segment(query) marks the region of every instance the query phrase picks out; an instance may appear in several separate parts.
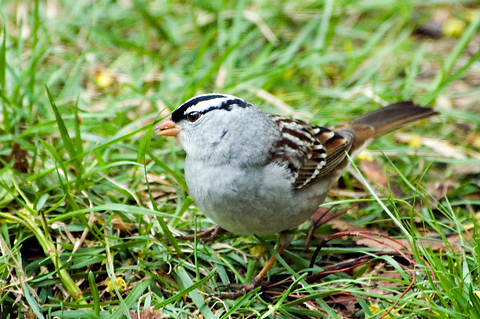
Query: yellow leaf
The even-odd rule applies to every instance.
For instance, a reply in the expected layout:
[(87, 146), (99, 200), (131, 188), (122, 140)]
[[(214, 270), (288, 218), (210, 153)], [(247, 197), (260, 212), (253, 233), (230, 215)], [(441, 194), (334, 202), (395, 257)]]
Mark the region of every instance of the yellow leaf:
[(421, 136), (417, 135), (412, 135), (410, 140), (409, 142), (409, 146), (413, 148), (417, 148), (421, 146), (422, 146), (422, 140)]
[(262, 245), (255, 245), (249, 249), (249, 252), (250, 254), (258, 257), (261, 258), (265, 256), (266, 250), (264, 246)]
[(477, 136), (473, 141), (472, 145), (473, 143), (473, 147), (474, 146), (478, 148), (480, 148), (480, 136)]
[(100, 72), (96, 75), (95, 79), (96, 85), (103, 89), (108, 87), (112, 85), (114, 81), (113, 76), (112, 78), (111, 74)]
[[(125, 281), (122, 277), (116, 277), (115, 280), (115, 285), (119, 291), (120, 292), (121, 292), (127, 287), (127, 283)], [(106, 281), (107, 289), (108, 291), (112, 296), (115, 295), (114, 290), (114, 286), (112, 281), (109, 277)]]
[(468, 22), (472, 22), (476, 20), (477, 16), (480, 14), (480, 10), (469, 9), (466, 14), (466, 19)]
[(371, 161), (373, 160), (373, 156), (372, 154), (369, 150), (365, 149), (358, 154), (357, 158), (362, 161)]
[(462, 20), (455, 18), (450, 18), (445, 21), (445, 22), (442, 28), (442, 34), (449, 37), (457, 37), (461, 35), (465, 29), (466, 27), (466, 22)]

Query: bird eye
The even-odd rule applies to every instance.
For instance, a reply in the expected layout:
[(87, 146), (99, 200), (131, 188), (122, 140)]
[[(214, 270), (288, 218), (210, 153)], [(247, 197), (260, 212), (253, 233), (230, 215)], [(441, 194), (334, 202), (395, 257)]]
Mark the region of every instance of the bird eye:
[(200, 117), (200, 113), (196, 112), (191, 112), (187, 114), (187, 119), (189, 122), (193, 122), (197, 121)]

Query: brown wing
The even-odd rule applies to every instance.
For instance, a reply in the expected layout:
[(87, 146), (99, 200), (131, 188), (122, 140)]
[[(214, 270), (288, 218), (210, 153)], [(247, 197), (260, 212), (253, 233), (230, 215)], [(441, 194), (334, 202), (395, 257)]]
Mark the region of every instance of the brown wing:
[(438, 114), (435, 110), (427, 107), (421, 107), (405, 100), (360, 116), (353, 120), (345, 123), (332, 130), (328, 128), (313, 126), (301, 121), (285, 117), (270, 115), (271, 119), (278, 125), (283, 137), (273, 146), (267, 162), (275, 162), (285, 166), (290, 170), (294, 179), (293, 188), (299, 189), (326, 175), (344, 162), (347, 152), (352, 156), (356, 155), (373, 139), (412, 122)]
[(328, 174), (340, 164), (345, 159), (346, 155), (350, 150), (353, 144), (355, 137), (355, 132), (350, 129), (344, 129), (337, 131), (329, 130), (331, 129), (321, 128), (326, 130), (326, 131), (319, 133), (317, 137), (325, 148), (327, 153), (326, 164), (322, 169), (316, 178), (320, 178)]
[(310, 125), (302, 121), (274, 115), (269, 115), (272, 120), (278, 125), (282, 135), (282, 137), (273, 147), (267, 162), (272, 162), (283, 163), (291, 172), (295, 180), (293, 186), (295, 189), (299, 189), (324, 176), (335, 168), (345, 157), (346, 152), (350, 149), (354, 136), (353, 131), (347, 129), (336, 132), (324, 127), (319, 127)]

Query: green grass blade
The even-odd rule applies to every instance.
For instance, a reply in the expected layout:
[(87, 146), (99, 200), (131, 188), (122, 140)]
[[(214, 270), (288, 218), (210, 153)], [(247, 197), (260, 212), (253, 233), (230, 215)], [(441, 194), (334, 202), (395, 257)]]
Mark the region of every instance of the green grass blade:
[[(1, 98), (3, 102), (3, 124), (5, 127), (5, 132), (9, 133), (11, 131), (10, 116), (7, 105), (11, 105), (10, 104), (6, 95), (5, 77), (6, 73), (7, 64), (6, 59), (6, 41), (7, 35), (6, 28), (6, 24), (4, 24), (3, 31), (3, 40), (0, 49), (0, 92)], [(0, 13), (3, 21), (5, 21), (3, 14)]]
[(475, 291), (474, 292), (473, 287), (471, 284), (469, 288), (470, 305), (469, 305), (471, 308), (471, 314), (474, 315), (473, 318), (480, 318), (480, 292), (479, 290)]
[(99, 315), (95, 314), (96, 313), (92, 310), (84, 309), (80, 310), (66, 310), (52, 311), (50, 314), (51, 318), (74, 319), (108, 319), (110, 315), (110, 312), (106, 311), (101, 311)]
[(44, 319), (46, 319), (45, 318), (39, 308), (39, 306), (37, 302), (30, 293), (29, 288), (30, 290), (30, 288), (27, 283), (28, 282), (23, 282), (22, 286), (24, 295), (28, 304), (33, 312), (37, 317), (37, 318)]
[(307, 23), (294, 39), (283, 53), (278, 61), (278, 64), (282, 65), (293, 59), (295, 55), (300, 49), (303, 44), (308, 41), (308, 37), (318, 25), (320, 17), (320, 15), (318, 15)]
[(366, 64), (365, 61), (369, 56), (373, 56), (375, 50), (381, 40), (385, 37), (387, 33), (394, 25), (394, 21), (388, 20), (381, 24), (373, 34), (369, 37), (364, 45), (360, 51), (362, 53), (355, 57), (348, 59), (349, 61), (348, 67), (345, 71), (343, 75), (344, 79), (341, 85), (345, 87), (351, 86), (365, 71), (368, 67), (361, 64)]
[(418, 75), (420, 71), (420, 62), (424, 59), (425, 55), (425, 49), (422, 45), (416, 52), (413, 58), (411, 63), (408, 67), (406, 71), (406, 76), (401, 96), (401, 100), (411, 100), (413, 92), (412, 89), (415, 83), (415, 79)]
[(95, 207), (88, 208), (67, 212), (54, 218), (50, 218), (48, 221), (49, 224), (65, 220), (92, 212), (112, 211), (116, 211), (125, 213), (129, 213), (135, 215), (143, 216), (143, 215), (166, 218), (175, 218), (172, 215), (158, 212), (145, 208), (131, 205), (110, 203), (108, 204), (95, 206)]
[(94, 311), (95, 315), (99, 315), (100, 313), (100, 297), (98, 289), (97, 284), (95, 281), (95, 276), (93, 272), (89, 271), (88, 275), (88, 279), (94, 307)]
[[(480, 27), (480, 14), (477, 13), (476, 18), (468, 27), (462, 35), (455, 47), (450, 54), (443, 64), (442, 69), (437, 75), (433, 82), (432, 89), (434, 92), (440, 87), (445, 80), (448, 74), (458, 60), (461, 54), (469, 43)], [(434, 97), (428, 95), (429, 99), (422, 99), (422, 104), (429, 104)]]
[(187, 79), (181, 95), (178, 101), (180, 102), (184, 101), (189, 98), (195, 93), (198, 86), (194, 85), (196, 81), (197, 73), (203, 65), (203, 58), (207, 52), (216, 34), (217, 34), (216, 29), (212, 28), (203, 38), (202, 44), (198, 50), (195, 62), (192, 68), (192, 71)]
[(67, 151), (71, 159), (75, 159), (77, 154), (74, 145), (63, 120), (60, 114), (53, 98), (47, 86), (45, 84), (45, 87), (50, 103), (55, 115), (56, 120), (60, 133), (62, 140)]
[(480, 51), (479, 51), (469, 59), (468, 62), (461, 67), (454, 73), (450, 76), (446, 77), (432, 92), (420, 100), (420, 104), (423, 105), (431, 104), (433, 100), (437, 97), (454, 82), (458, 80), (465, 74), (467, 70), (469, 70), (474, 63), (478, 63), (480, 56)]
[[(33, 32), (32, 51), (35, 52), (38, 50), (38, 33), (40, 20), (39, 19), (39, 0), (34, 0), (33, 28)], [(29, 71), (29, 91), (33, 94), (35, 86), (36, 72), (37, 68), (38, 58), (32, 58)], [(30, 111), (32, 110), (33, 102), (33, 98), (30, 102)]]
[(135, 10), (137, 10), (141, 15), (144, 20), (156, 30), (158, 35), (159, 35), (158, 39), (165, 39), (169, 40), (175, 44), (177, 44), (174, 37), (169, 37), (168, 33), (165, 31), (163, 26), (164, 24), (155, 17), (151, 15), (149, 11), (146, 8), (145, 4), (138, 1), (139, 0), (134, 0), (133, 3)]
[[(148, 278), (146, 279), (141, 281), (135, 285), (133, 289), (129, 293), (122, 303), (126, 307), (118, 307), (114, 313), (108, 318), (111, 319), (119, 319), (124, 317), (124, 310), (125, 308), (130, 309), (134, 304), (138, 302), (139, 298), (144, 294), (145, 294), (145, 291), (151, 283), (152, 282), (152, 278)], [(129, 315), (126, 317), (130, 317)]]
[[(3, 40), (0, 49), (0, 90), (4, 91), (5, 89), (5, 84), (6, 64), (6, 40), (7, 34), (6, 29), (6, 25), (4, 22), (3, 32), (2, 36)], [(5, 20), (2, 13), (1, 17), (3, 21), (6, 21)]]
[[(83, 147), (81, 134), (80, 123), (80, 119), (78, 115), (78, 104), (79, 96), (77, 96), (76, 102), (74, 106), (74, 121), (76, 154), (83, 154)], [(77, 172), (75, 181), (77, 192), (81, 190), (84, 168), (83, 164), (82, 166), (83, 159), (78, 157), (75, 158), (76, 170)]]
[[(66, 168), (62, 159), (56, 150), (48, 143), (42, 139), (39, 140), (43, 147), (53, 156), (55, 160), (62, 170), (64, 175), (65, 180), (67, 181), (66, 185), (68, 185), (68, 172)], [(66, 192), (69, 192), (69, 189), (65, 189)]]
[[(75, 211), (80, 209), (71, 193), (71, 189), (68, 177), (68, 172), (60, 156), (52, 146), (46, 142), (40, 139), (41, 144), (52, 154), (56, 161), (60, 166), (63, 172), (63, 176), (65, 179), (65, 183), (59, 171), (57, 169), (58, 181), (60, 186), (64, 191), (65, 196), (68, 198), (68, 203)], [(86, 221), (84, 216), (79, 216), (79, 217), (86, 226)]]
[(150, 150), (146, 150), (146, 152), (149, 156), (155, 163), (156, 165), (160, 166), (163, 170), (174, 178), (183, 188), (187, 188), (186, 182), (185, 182), (184, 178), (171, 169), (164, 163), (157, 158)]
[(215, 270), (213, 270), (203, 279), (195, 283), (194, 284), (190, 276), (187, 272), (184, 267), (179, 267), (175, 272), (175, 274), (178, 278), (181, 284), (182, 288), (184, 288), (183, 293), (184, 296), (188, 292), (189, 297), (191, 298), (193, 302), (201, 312), (204, 318), (209, 319), (216, 319), (216, 318), (210, 309), (207, 305), (203, 296), (197, 291), (194, 289), (206, 282), (206, 278), (211, 278), (215, 272)]
[(313, 48), (315, 50), (321, 50), (325, 48), (327, 35), (329, 28), (330, 24), (331, 26), (330, 20), (332, 16), (333, 7), (335, 2), (334, 0), (328, 0), (324, 2), (324, 8), (322, 14), (319, 31), (318, 32), (315, 41), (314, 39)]
[[(163, 233), (167, 238), (167, 239), (174, 248), (175, 252), (181, 257), (179, 258), (185, 258), (185, 255), (181, 249), (176, 238), (173, 235), (164, 219), (161, 217), (157, 217), (157, 220), (161, 228)], [(155, 211), (158, 211), (158, 207), (152, 194), (148, 180), (146, 180), (146, 182), (150, 199), (152, 206)], [(147, 176), (147, 173), (145, 169), (145, 176)]]
[(153, 124), (145, 133), (145, 134), (140, 142), (138, 149), (137, 158), (137, 162), (140, 163), (144, 163), (145, 161), (145, 156), (146, 152), (148, 149), (150, 144), (153, 131)]
[[(215, 273), (215, 269), (213, 269), (206, 277), (199, 281), (195, 283), (190, 285), (186, 285), (187, 287), (188, 288), (184, 289), (177, 294), (159, 303), (154, 307), (158, 309), (161, 308), (169, 304), (171, 304), (180, 299), (185, 295), (196, 289), (204, 284), (212, 278)], [(180, 272), (183, 274), (183, 271)]]

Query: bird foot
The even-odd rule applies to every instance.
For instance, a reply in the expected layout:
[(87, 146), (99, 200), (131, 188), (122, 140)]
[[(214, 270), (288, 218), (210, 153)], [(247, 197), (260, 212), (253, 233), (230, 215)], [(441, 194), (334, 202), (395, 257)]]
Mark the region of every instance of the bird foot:
[(258, 287), (264, 286), (265, 282), (257, 280), (255, 277), (249, 283), (241, 285), (233, 284), (222, 286), (221, 289), (228, 290), (235, 290), (233, 291), (226, 291), (216, 292), (209, 295), (222, 299), (236, 299), (253, 290)]
[[(225, 230), (218, 225), (214, 225), (206, 229), (191, 235), (184, 235), (178, 236), (175, 238), (182, 240), (194, 241), (196, 239), (201, 239), (205, 242), (210, 242), (216, 240)], [(194, 231), (190, 231), (188, 232), (192, 232)]]

